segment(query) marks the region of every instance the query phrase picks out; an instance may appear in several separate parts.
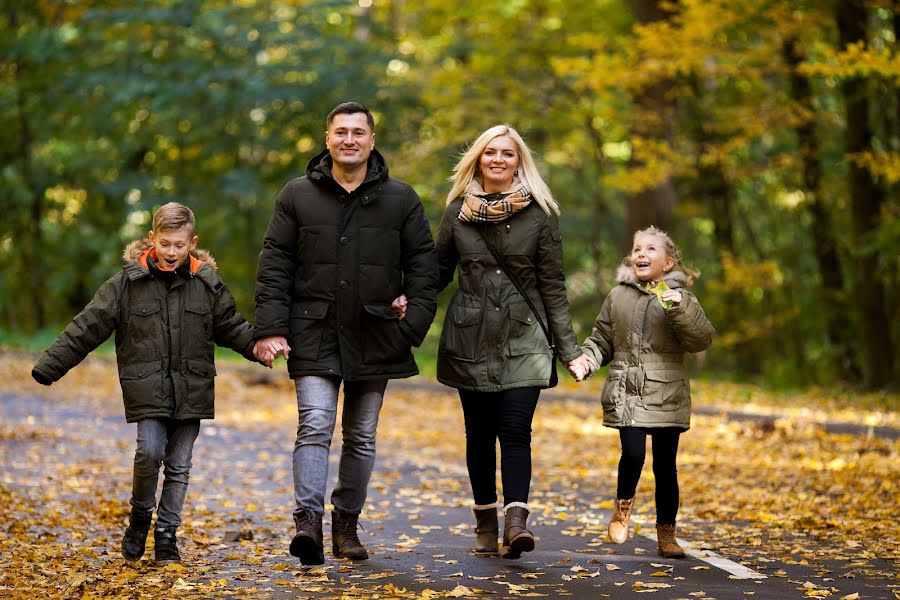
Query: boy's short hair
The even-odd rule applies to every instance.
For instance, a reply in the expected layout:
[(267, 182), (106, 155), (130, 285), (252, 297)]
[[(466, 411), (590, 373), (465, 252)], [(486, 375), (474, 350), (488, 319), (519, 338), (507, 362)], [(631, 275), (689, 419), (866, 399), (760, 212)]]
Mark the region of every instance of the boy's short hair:
[(187, 227), (191, 236), (194, 233), (196, 224), (194, 215), (191, 209), (177, 202), (170, 202), (160, 207), (154, 214), (153, 221), (153, 232), (172, 231), (176, 231), (181, 229)]
[(326, 129), (330, 126), (335, 116), (339, 114), (351, 114), (362, 113), (366, 115), (367, 122), (371, 130), (374, 132), (375, 127), (374, 118), (368, 108), (360, 103), (351, 101), (342, 103), (334, 107), (327, 116), (326, 123)]

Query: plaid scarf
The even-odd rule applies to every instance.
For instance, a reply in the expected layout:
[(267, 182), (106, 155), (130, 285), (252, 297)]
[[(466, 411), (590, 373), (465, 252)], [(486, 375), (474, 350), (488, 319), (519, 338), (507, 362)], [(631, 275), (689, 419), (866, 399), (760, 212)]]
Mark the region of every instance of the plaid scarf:
[(459, 220), (466, 222), (497, 223), (503, 221), (528, 206), (532, 199), (531, 195), (518, 178), (514, 178), (511, 188), (505, 192), (493, 194), (486, 194), (478, 181), (474, 179), (467, 187), (459, 214)]

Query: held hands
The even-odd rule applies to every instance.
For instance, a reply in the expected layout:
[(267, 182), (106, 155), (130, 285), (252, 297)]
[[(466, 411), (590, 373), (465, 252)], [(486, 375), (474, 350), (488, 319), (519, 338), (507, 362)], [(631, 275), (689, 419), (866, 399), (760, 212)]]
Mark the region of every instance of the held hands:
[(408, 302), (406, 296), (403, 293), (392, 302), (391, 306), (397, 316), (399, 320), (403, 320), (405, 316)]
[(280, 355), (287, 359), (291, 349), (286, 340), (283, 336), (269, 336), (271, 337), (262, 338), (256, 341), (253, 350), (254, 357), (259, 361), (269, 368), (272, 368), (275, 359)]
[(590, 356), (586, 354), (582, 354), (582, 355), (564, 364), (569, 372), (576, 381), (582, 381), (591, 375), (595, 370), (599, 368), (599, 363)]

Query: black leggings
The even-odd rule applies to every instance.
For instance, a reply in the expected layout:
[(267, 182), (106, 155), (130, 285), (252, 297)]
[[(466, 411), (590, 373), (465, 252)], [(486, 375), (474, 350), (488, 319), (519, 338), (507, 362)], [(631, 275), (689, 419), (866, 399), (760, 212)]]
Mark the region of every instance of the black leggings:
[(657, 510), (657, 524), (675, 524), (679, 503), (679, 490), (677, 478), (676, 460), (679, 438), (684, 429), (674, 427), (658, 428), (623, 427), (619, 429), (622, 451), (618, 469), (618, 477), (617, 498), (628, 499), (634, 497), (646, 454), (646, 438), (649, 434), (652, 439), (653, 471), (656, 481), (655, 497)]
[(531, 474), (531, 425), (540, 392), (539, 388), (518, 388), (497, 392), (478, 392), (459, 390), (464, 414), (466, 438), (466, 460), (475, 504), (484, 505), (497, 503), (496, 476), (496, 442), (499, 438), (501, 453), (501, 475), (504, 503), (519, 502), (527, 503), (529, 494)]

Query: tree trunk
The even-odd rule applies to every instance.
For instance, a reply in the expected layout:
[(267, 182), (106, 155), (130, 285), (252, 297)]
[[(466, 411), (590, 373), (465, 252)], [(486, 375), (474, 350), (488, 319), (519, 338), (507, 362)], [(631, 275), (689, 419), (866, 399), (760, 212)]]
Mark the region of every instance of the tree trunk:
[[(637, 136), (650, 139), (664, 140), (671, 146), (674, 132), (674, 103), (671, 97), (672, 81), (667, 79), (653, 84), (638, 92), (634, 99), (636, 117), (633, 127), (633, 133)], [(631, 250), (633, 232), (653, 224), (665, 230), (670, 227), (672, 210), (676, 200), (676, 194), (671, 178), (667, 178), (653, 187), (629, 194), (627, 201), (626, 231), (622, 249), (627, 253)], [(662, 8), (663, 3), (659, 0), (634, 0), (635, 13), (638, 23), (643, 24), (669, 19), (671, 14)], [(642, 163), (642, 157), (632, 156), (631, 166), (636, 167)]]
[(829, 209), (826, 205), (822, 190), (822, 168), (819, 142), (816, 134), (813, 102), (810, 81), (798, 72), (797, 68), (806, 58), (798, 39), (794, 38), (786, 41), (783, 47), (783, 54), (790, 71), (790, 83), (793, 100), (806, 112), (807, 116), (803, 123), (795, 127), (803, 164), (803, 190), (809, 200), (808, 206), (812, 219), (813, 247), (822, 283), (826, 332), (835, 364), (841, 368), (842, 376), (859, 382), (861, 373), (854, 353), (849, 305), (846, 300), (844, 280), (837, 243)]
[[(864, 384), (871, 389), (886, 387), (892, 381), (893, 351), (886, 309), (884, 285), (877, 275), (877, 256), (866, 245), (879, 223), (881, 207), (885, 200), (885, 191), (876, 182), (868, 170), (850, 161), (848, 189), (850, 194), (852, 230), (851, 244), (854, 254), (855, 301), (859, 323), (859, 335), (862, 347)], [(841, 86), (846, 110), (845, 152), (850, 155), (870, 149), (872, 137), (866, 81), (859, 77), (845, 79)], [(839, 30), (841, 47), (866, 41), (867, 13), (864, 0), (839, 0), (836, 6), (836, 17)]]

